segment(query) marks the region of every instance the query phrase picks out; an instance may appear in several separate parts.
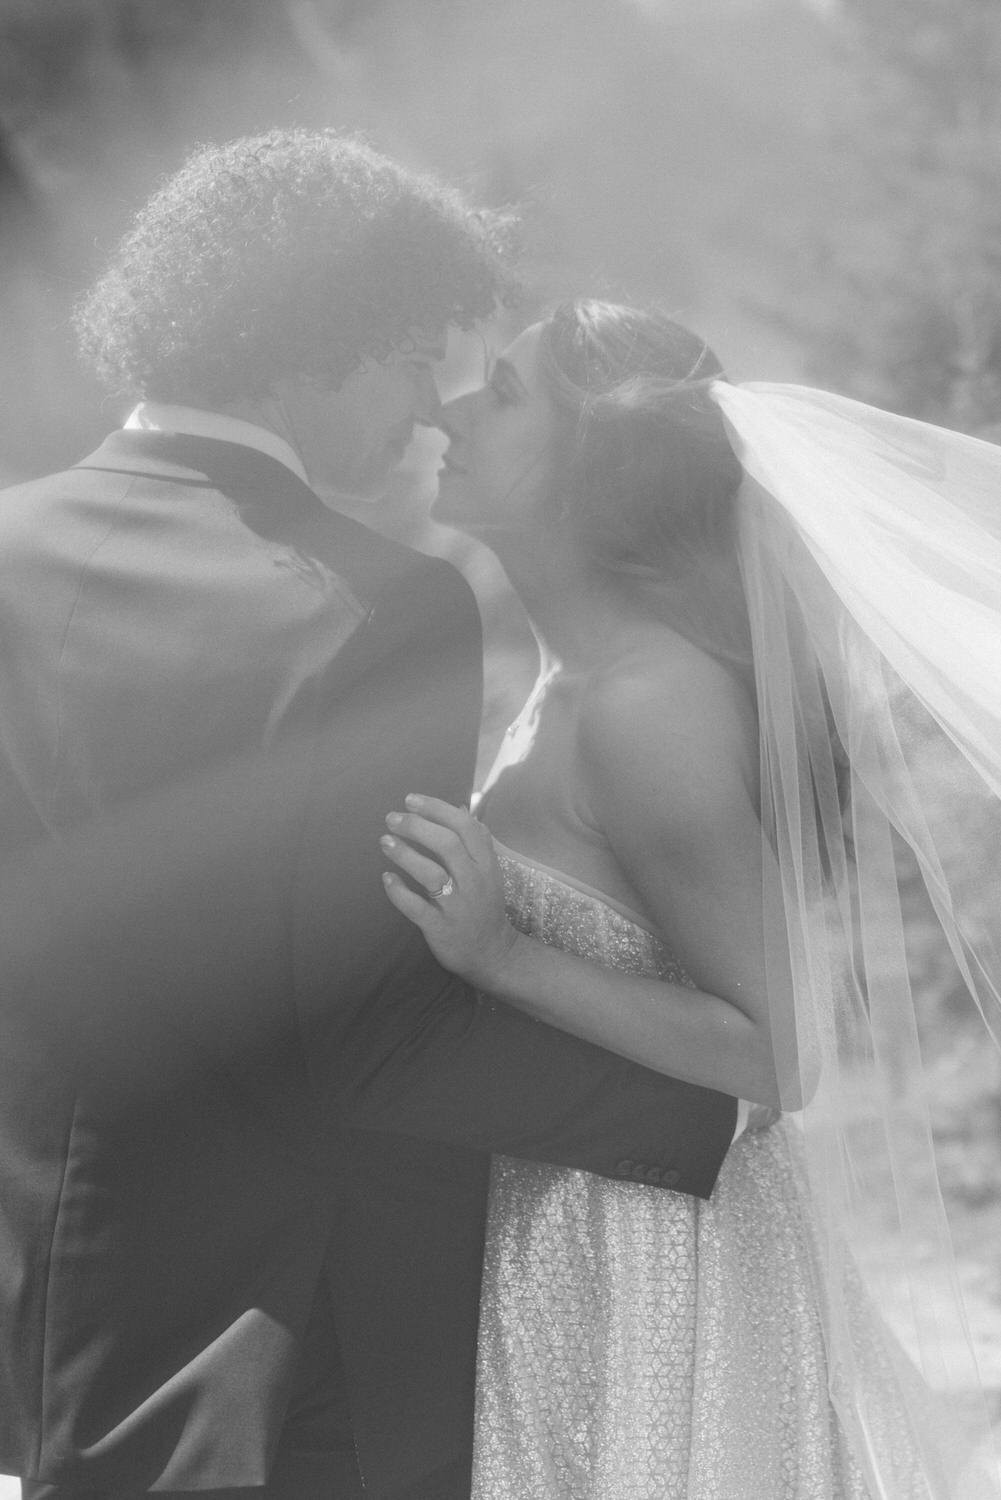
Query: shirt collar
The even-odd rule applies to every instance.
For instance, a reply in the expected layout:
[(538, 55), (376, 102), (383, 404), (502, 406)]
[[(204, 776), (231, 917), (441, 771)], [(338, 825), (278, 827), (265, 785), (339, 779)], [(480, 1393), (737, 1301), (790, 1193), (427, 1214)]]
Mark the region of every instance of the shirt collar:
[(145, 401), (135, 407), (123, 425), (125, 429), (167, 433), (181, 433), (189, 436), (210, 438), (256, 449), (286, 466), (307, 486), (309, 481), (299, 456), (288, 442), (270, 429), (242, 419), (188, 406)]

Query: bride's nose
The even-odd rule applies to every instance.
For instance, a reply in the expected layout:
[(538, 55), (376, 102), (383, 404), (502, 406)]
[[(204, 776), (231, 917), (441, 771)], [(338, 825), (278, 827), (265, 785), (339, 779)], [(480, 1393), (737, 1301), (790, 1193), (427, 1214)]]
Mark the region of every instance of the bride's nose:
[(467, 427), (466, 415), (469, 399), (468, 394), (450, 400), (442, 404), (439, 409), (437, 424), (453, 442), (465, 434)]

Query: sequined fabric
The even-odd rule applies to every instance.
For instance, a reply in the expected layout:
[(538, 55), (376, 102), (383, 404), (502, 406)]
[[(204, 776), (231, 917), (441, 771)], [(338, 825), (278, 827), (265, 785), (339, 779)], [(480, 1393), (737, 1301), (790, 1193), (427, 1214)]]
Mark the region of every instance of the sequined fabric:
[[(474, 1500), (873, 1500), (883, 1492), (870, 1487), (852, 1457), (828, 1397), (827, 1369), (810, 1274), (809, 1237), (803, 1225), (793, 1179), (794, 1126), (785, 1123), (740, 1137), (729, 1153), (708, 1204), (672, 1192), (506, 1158), (494, 1160), (480, 1335)], [(548, 943), (617, 968), (684, 979), (672, 957), (650, 932), (588, 890), (501, 852), (510, 915), (521, 928)], [(892, 1500), (931, 1494), (911, 1465), (912, 1436), (891, 1395), (893, 1381), (881, 1333), (859, 1297), (857, 1367), (872, 1388), (886, 1392), (886, 1431), (899, 1456), (901, 1483)]]

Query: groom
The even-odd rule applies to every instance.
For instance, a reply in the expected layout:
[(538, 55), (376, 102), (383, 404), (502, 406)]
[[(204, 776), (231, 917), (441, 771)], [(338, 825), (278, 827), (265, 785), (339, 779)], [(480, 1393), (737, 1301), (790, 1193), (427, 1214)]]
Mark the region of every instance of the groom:
[(439, 404), (432, 371), (448, 329), (489, 315), (504, 283), (492, 222), (357, 142), (326, 133), (278, 132), (200, 152), (151, 200), (78, 316), (83, 348), (109, 386), (138, 402), (122, 429), (72, 470), (5, 492), (0, 510), (0, 832), (0, 1469), (22, 1473), (27, 1499), (129, 1500), (197, 1491), (276, 1500), (458, 1500), (468, 1494), (478, 1285), (489, 1151), (502, 1151), (708, 1196), (733, 1131), (735, 1101), (648, 1072), (478, 998), (441, 970), (380, 889), (382, 815), (414, 787), (456, 802), (469, 794), (480, 706), (480, 626), (470, 591), (449, 565), (414, 554), (326, 507), (316, 490), (378, 496), (418, 422), (434, 422)]

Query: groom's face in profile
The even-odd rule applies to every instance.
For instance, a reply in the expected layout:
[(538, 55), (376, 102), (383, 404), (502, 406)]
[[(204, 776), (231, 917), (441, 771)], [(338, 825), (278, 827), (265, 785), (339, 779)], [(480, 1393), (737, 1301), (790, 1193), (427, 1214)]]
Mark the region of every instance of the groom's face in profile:
[(433, 367), (444, 357), (445, 331), (415, 332), (405, 345), (380, 361), (369, 357), (333, 392), (301, 380), (284, 383), (282, 401), (290, 431), (313, 487), (372, 501), (382, 496), (413, 435), (415, 424), (436, 424), (440, 403)]

